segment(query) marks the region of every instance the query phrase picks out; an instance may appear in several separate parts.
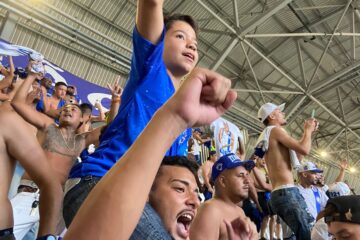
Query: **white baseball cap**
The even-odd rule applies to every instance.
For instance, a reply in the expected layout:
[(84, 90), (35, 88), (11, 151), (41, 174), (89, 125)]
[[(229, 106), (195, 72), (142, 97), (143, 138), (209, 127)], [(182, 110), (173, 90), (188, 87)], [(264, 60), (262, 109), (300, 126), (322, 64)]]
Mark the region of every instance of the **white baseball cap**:
[(329, 194), (330, 198), (341, 196), (346, 196), (351, 194), (351, 191), (347, 184), (343, 182), (337, 182), (333, 184), (329, 187)]
[(318, 168), (317, 167), (313, 162), (304, 162), (304, 164), (303, 162), (298, 170), (298, 172), (304, 172), (309, 171), (317, 173), (321, 173), (324, 171)]
[(279, 109), (282, 111), (283, 111), (285, 107), (285, 103), (278, 105), (276, 105), (272, 103), (264, 103), (260, 108), (258, 112), (258, 118), (259, 118), (261, 122), (265, 122), (264, 121), (274, 110)]

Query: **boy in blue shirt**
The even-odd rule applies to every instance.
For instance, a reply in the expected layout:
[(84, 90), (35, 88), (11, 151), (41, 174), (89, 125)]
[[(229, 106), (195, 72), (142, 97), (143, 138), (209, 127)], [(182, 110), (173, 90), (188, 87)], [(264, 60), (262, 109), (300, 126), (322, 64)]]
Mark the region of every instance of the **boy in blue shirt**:
[[(196, 26), (195, 22), (190, 16), (180, 15), (175, 15), (164, 20), (162, 10), (163, 0), (138, 0), (136, 26), (133, 32), (133, 54), (132, 58), (130, 76), (123, 93), (119, 113), (100, 138), (100, 143), (95, 152), (84, 159), (82, 163), (75, 166), (70, 173), (70, 178), (76, 179), (76, 185), (66, 193), (64, 201), (64, 219), (68, 227), (81, 204), (95, 185), (127, 150), (146, 126), (155, 112), (172, 96), (185, 76), (192, 71), (198, 60)], [(165, 155), (186, 155), (187, 142), (191, 134), (191, 129), (186, 129), (177, 139)]]

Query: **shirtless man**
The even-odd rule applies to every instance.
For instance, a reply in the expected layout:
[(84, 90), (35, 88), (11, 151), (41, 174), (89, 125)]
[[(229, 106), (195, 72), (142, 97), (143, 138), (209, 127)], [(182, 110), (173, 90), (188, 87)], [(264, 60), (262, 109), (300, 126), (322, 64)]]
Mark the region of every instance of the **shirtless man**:
[[(276, 215), (273, 215), (270, 209), (269, 205), (270, 197), (270, 193), (272, 190), (272, 186), (269, 180), (265, 161), (263, 158), (259, 158), (255, 156), (256, 160), (256, 165), (252, 171), (251, 175), (254, 181), (254, 184), (257, 190), (258, 200), (262, 210), (263, 215), (263, 219), (261, 224), (260, 235), (261, 239), (265, 239), (265, 231), (269, 223), (270, 225), (270, 239), (272, 240), (273, 236), (274, 224)], [(270, 224), (269, 222), (270, 219)]]
[(53, 118), (58, 119), (60, 115), (61, 108), (65, 105), (66, 101), (65, 100), (67, 90), (67, 86), (66, 83), (62, 82), (57, 82), (55, 85), (54, 93), (51, 97), (43, 96), (43, 104), (44, 104), (43, 108), (43, 112), (49, 116)]
[(40, 204), (40, 213), (41, 217), (40, 226), (38, 234), (40, 236), (55, 233), (57, 220), (60, 214), (62, 191), (60, 183), (54, 177), (53, 169), (51, 168), (43, 151), (39, 145), (33, 128), (26, 122), (14, 111), (9, 102), (5, 102), (0, 107), (0, 123), (1, 127), (0, 136), (0, 204), (1, 208), (0, 215), (0, 239), (15, 239), (13, 233), (13, 227), (14, 223), (12, 214), (13, 214), (10, 202), (7, 196), (15, 166), (17, 159), (32, 178), (41, 191)]
[[(212, 169), (212, 179), (215, 183), (215, 194), (214, 198), (204, 203), (199, 209), (197, 214), (194, 219), (190, 229), (190, 239), (194, 240), (205, 239), (229, 239), (227, 228), (225, 222), (231, 222), (240, 216), (245, 218), (245, 215), (243, 211), (238, 205), (244, 200), (248, 198), (249, 186), (249, 172), (254, 166), (254, 161), (242, 161), (234, 154), (233, 153), (225, 155), (215, 162)], [(243, 234), (248, 238), (245, 239), (258, 239), (257, 229), (253, 223), (249, 233), (244, 230)]]
[[(86, 134), (76, 134), (78, 129), (83, 121), (80, 107), (75, 104), (67, 104), (61, 109), (58, 127), (52, 119), (30, 107), (26, 102), (26, 96), (30, 86), (36, 78), (36, 75), (30, 73), (16, 94), (11, 104), (18, 113), (27, 121), (38, 129), (38, 140), (44, 151), (47, 159), (54, 171), (53, 177), (55, 177), (63, 186), (67, 179), (70, 169), (81, 152), (84, 148), (93, 142), (98, 138), (97, 130)], [(25, 186), (20, 191), (25, 192), (36, 193), (38, 188), (32, 181), (32, 179), (26, 171), (20, 184), (20, 187)], [(29, 213), (34, 207), (34, 201), (36, 201), (36, 196), (29, 196), (33, 199), (28, 201)], [(21, 239), (21, 236), (17, 236), (17, 220), (15, 217), (15, 224), (14, 233), (17, 238)], [(24, 213), (19, 212), (20, 217), (19, 222), (22, 226), (26, 223), (22, 222)], [(24, 230), (19, 228), (20, 234), (27, 233)], [(29, 219), (29, 221), (34, 222), (34, 219)], [(28, 195), (23, 197), (28, 199)], [(16, 201), (20, 203), (25, 201)], [(12, 207), (16, 209), (17, 205)], [(33, 222), (29, 227), (31, 228)]]
[(268, 148), (264, 156), (266, 161), (267, 168), (269, 172), (269, 177), (273, 187), (270, 201), (272, 210), (282, 218), (292, 230), (295, 234), (297, 239), (305, 240), (310, 238), (311, 223), (314, 220), (307, 210), (307, 206), (297, 187), (295, 186), (291, 169), (290, 150), (296, 151), (297, 156), (309, 154), (311, 149), (311, 135), (317, 128), (317, 121), (314, 119), (305, 120), (303, 137), (298, 141), (293, 138), (281, 127), (286, 124), (285, 115), (283, 112), (284, 104), (278, 106), (271, 103), (267, 103), (262, 105), (258, 112), (258, 117), (267, 127), (264, 132), (271, 129), (268, 142)]
[[(211, 177), (211, 171), (214, 164), (217, 159), (217, 156), (216, 151), (210, 151), (209, 156), (207, 160), (201, 167), (201, 171), (204, 182), (204, 184), (206, 188), (206, 192), (208, 192), (210, 193), (210, 197), (208, 198), (211, 198), (211, 195), (214, 191), (211, 182), (210, 183)], [(207, 197), (206, 199), (208, 199)]]

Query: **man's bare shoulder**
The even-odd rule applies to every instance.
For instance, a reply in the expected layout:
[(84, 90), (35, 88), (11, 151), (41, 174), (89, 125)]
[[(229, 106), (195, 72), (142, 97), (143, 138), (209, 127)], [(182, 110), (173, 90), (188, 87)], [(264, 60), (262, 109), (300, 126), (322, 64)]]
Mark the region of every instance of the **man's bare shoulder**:
[(201, 210), (206, 212), (210, 215), (215, 216), (222, 216), (224, 211), (227, 207), (227, 204), (221, 200), (214, 198), (212, 199), (207, 201), (200, 206)]
[(281, 136), (288, 135), (285, 129), (284, 128), (280, 126), (278, 126), (274, 127), (271, 131), (270, 136), (270, 138), (274, 138), (281, 137)]
[(5, 104), (0, 106), (0, 122), (1, 120), (2, 125), (0, 126), (4, 127), (4, 125), (3, 124), (8, 125), (14, 125), (14, 121), (22, 121), (23, 119), (14, 111), (10, 105), (5, 105)]
[(222, 222), (222, 208), (220, 203), (216, 200), (212, 199), (203, 203), (199, 208), (196, 215), (194, 225), (197, 225), (202, 223), (203, 222), (208, 222), (210, 218), (211, 220), (212, 218), (212, 226), (219, 225), (221, 220)]
[(218, 214), (222, 212), (219, 209), (220, 206), (222, 205), (220, 201), (216, 199), (213, 198), (213, 199), (207, 201), (203, 203), (200, 207), (201, 210), (204, 211), (210, 211), (214, 214)]

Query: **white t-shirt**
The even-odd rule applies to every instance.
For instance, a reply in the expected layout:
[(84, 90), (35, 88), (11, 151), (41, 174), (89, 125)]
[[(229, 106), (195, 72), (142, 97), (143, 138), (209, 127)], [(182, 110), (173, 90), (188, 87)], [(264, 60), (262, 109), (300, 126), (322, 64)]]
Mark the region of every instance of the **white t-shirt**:
[(314, 240), (328, 240), (332, 239), (328, 232), (328, 227), (324, 220), (324, 218), (322, 218), (318, 220), (314, 226), (311, 233), (311, 239)]
[(193, 155), (200, 155), (201, 149), (201, 148), (200, 144), (199, 144), (197, 139), (193, 138), (192, 137), (193, 141), (193, 144), (191, 148), (191, 153), (192, 151)]
[[(309, 210), (311, 215), (316, 219), (316, 218), (318, 214), (316, 205), (316, 201), (318, 201), (322, 210), (324, 209), (328, 200), (328, 198), (326, 194), (320, 189), (313, 186), (309, 187), (310, 188), (305, 188), (299, 184), (297, 186), (300, 192), (300, 193), (304, 198)], [(314, 191), (318, 191), (319, 195), (319, 199), (315, 199)]]
[(219, 157), (220, 157), (229, 153), (233, 153), (236, 154), (236, 150), (237, 150), (239, 146), (238, 139), (239, 137), (241, 142), (242, 140), (243, 142), (243, 138), (242, 134), (237, 126), (230, 122), (222, 118), (219, 118), (212, 123), (211, 123), (210, 127), (213, 132), (214, 132), (215, 146)]

